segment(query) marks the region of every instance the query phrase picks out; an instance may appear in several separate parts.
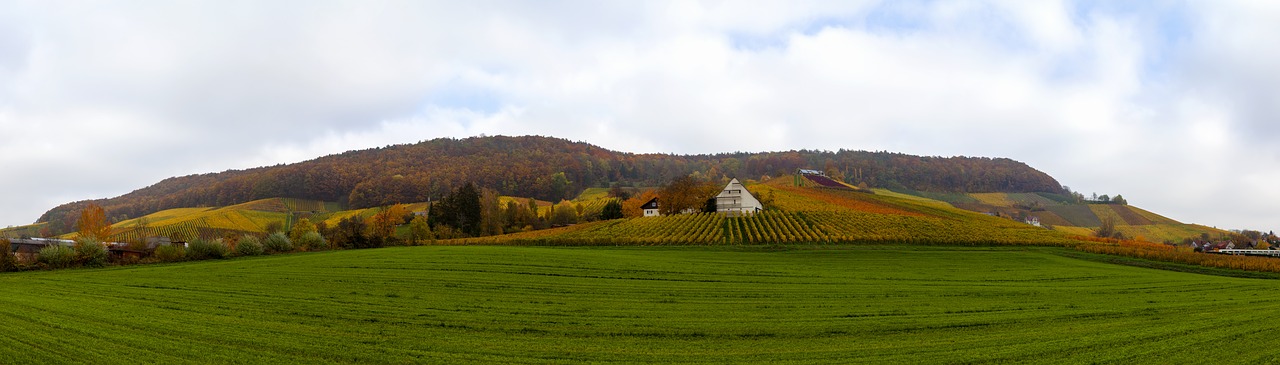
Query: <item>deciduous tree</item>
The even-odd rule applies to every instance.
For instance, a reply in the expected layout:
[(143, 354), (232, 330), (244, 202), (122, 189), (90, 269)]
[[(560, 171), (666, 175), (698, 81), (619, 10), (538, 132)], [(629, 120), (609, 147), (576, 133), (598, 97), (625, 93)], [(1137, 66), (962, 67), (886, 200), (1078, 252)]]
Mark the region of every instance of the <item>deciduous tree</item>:
[(106, 242), (112, 233), (112, 229), (109, 222), (107, 221), (104, 209), (96, 204), (90, 204), (81, 211), (80, 218), (77, 222), (77, 229), (80, 237), (91, 238), (99, 242)]
[(661, 203), (659, 209), (663, 215), (669, 215), (678, 214), (686, 210), (701, 211), (707, 198), (715, 197), (719, 187), (712, 183), (695, 179), (690, 176), (683, 176), (674, 180), (659, 192)]
[(651, 200), (658, 197), (657, 191), (647, 190), (628, 199), (622, 202), (621, 207), (624, 217), (631, 218), (639, 217), (643, 216), (643, 211), (641, 207), (646, 203)]
[(291, 240), (296, 241), (305, 234), (309, 232), (317, 232), (317, 227), (307, 218), (303, 218), (296, 222), (293, 226), (288, 235)]
[(577, 211), (573, 204), (567, 200), (563, 200), (555, 206), (550, 218), (552, 225), (568, 225), (578, 223), (578, 218)]
[(430, 241), (434, 239), (432, 232), (425, 218), (421, 216), (416, 216), (409, 224), (405, 239), (411, 245), (418, 245)]

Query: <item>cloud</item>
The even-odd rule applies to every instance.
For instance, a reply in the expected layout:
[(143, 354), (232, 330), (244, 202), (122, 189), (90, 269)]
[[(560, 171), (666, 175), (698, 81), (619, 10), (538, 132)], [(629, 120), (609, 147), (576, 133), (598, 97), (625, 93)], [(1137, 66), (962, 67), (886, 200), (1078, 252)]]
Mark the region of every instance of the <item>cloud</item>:
[(299, 161), (346, 150), (478, 134), (551, 135), (633, 152), (703, 153), (797, 149), (867, 149), (931, 155), (999, 156), (1023, 160), (1081, 191), (1124, 195), (1132, 202), (1178, 219), (1227, 227), (1268, 228), (1279, 216), (1266, 212), (1276, 196), (1265, 187), (1280, 163), (1280, 151), (1266, 143), (1280, 127), (1270, 122), (1280, 109), (1280, 74), (1271, 69), (1280, 55), (1266, 35), (1280, 33), (1280, 11), (1273, 4), (1250, 2), (1176, 3), (1106, 3), (1063, 1), (859, 2), (668, 2), (606, 3), (221, 2), (110, 2), (65, 6), (33, 2), (0, 4), (0, 163), (13, 175), (58, 177), (51, 183), (7, 182), (0, 186), (0, 220), (20, 224), (67, 200), (115, 196), (170, 176)]

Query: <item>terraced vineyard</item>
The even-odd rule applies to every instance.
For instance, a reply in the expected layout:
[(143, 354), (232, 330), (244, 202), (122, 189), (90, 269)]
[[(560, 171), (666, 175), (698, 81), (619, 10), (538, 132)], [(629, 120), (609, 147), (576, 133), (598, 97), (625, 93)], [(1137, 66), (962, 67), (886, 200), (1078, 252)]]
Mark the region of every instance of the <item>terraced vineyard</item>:
[[(138, 240), (144, 237), (180, 237), (188, 239), (221, 237), (226, 234), (263, 233), (269, 224), (280, 223), (286, 227), (290, 226), (296, 218), (294, 213), (302, 213), (324, 217), (338, 212), (341, 207), (338, 203), (286, 198), (274, 198), (254, 201), (236, 205), (218, 208), (203, 207), (170, 209), (151, 214), (142, 219), (130, 219), (113, 224), (112, 241), (129, 241)], [(72, 233), (62, 237), (71, 238), (76, 235)], [(356, 215), (362, 212), (354, 211)]]
[(1067, 257), (1091, 255), (1053, 248), (981, 248), (898, 246), (828, 246), (818, 249), (771, 251), (759, 247), (627, 248), (417, 247), (327, 252), (203, 262), (0, 275), (1, 358), (8, 364), (85, 363), (569, 363), (1042, 363), (1274, 363), (1280, 360), (1280, 348), (1266, 345), (1266, 334), (1280, 332), (1280, 323), (1258, 319), (1258, 314), (1280, 311), (1280, 281), (1219, 277), (1112, 265)]
[(816, 243), (820, 244), (866, 242), (978, 245), (1068, 245), (1075, 242), (1063, 234), (1000, 218), (959, 210), (936, 201), (907, 199), (852, 191), (807, 188), (774, 183), (749, 186), (756, 194), (771, 196), (777, 209), (737, 218), (708, 213), (629, 219), (576, 225), (571, 229), (521, 233), (512, 235), (439, 241), (444, 244), (565, 245), (684, 245), (798, 243)]

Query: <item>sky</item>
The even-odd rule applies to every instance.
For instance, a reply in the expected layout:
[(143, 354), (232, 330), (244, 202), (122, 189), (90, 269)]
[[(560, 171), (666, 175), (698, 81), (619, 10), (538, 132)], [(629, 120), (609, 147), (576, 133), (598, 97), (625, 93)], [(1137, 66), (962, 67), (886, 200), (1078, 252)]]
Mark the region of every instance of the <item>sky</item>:
[(1280, 1), (1204, 1), (536, 1), (28, 1), (0, 0), (0, 226), (30, 224), (48, 208), (70, 201), (118, 196), (169, 177), (302, 161), (345, 151), (449, 137), (488, 135), (545, 135), (587, 142), (618, 151), (686, 154), (803, 149), (889, 151), (920, 155), (1005, 157), (1022, 161), (1082, 193), (1122, 194), (1130, 203), (1181, 221), (1221, 228), (1279, 229), (1280, 117)]

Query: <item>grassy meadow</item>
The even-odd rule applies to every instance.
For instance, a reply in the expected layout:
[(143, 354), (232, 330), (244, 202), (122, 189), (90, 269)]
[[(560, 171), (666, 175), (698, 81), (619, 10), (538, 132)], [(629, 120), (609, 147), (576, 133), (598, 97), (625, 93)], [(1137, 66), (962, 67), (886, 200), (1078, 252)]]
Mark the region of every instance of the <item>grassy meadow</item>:
[(202, 262), (0, 274), (0, 357), (7, 364), (68, 363), (571, 363), (1263, 363), (1280, 361), (1280, 349), (1266, 343), (1280, 331), (1280, 324), (1264, 316), (1280, 309), (1280, 280), (1236, 278), (1157, 270), (1078, 259), (1090, 255), (1048, 246), (979, 248), (870, 245), (825, 246), (589, 247), (412, 247), (322, 252)]

